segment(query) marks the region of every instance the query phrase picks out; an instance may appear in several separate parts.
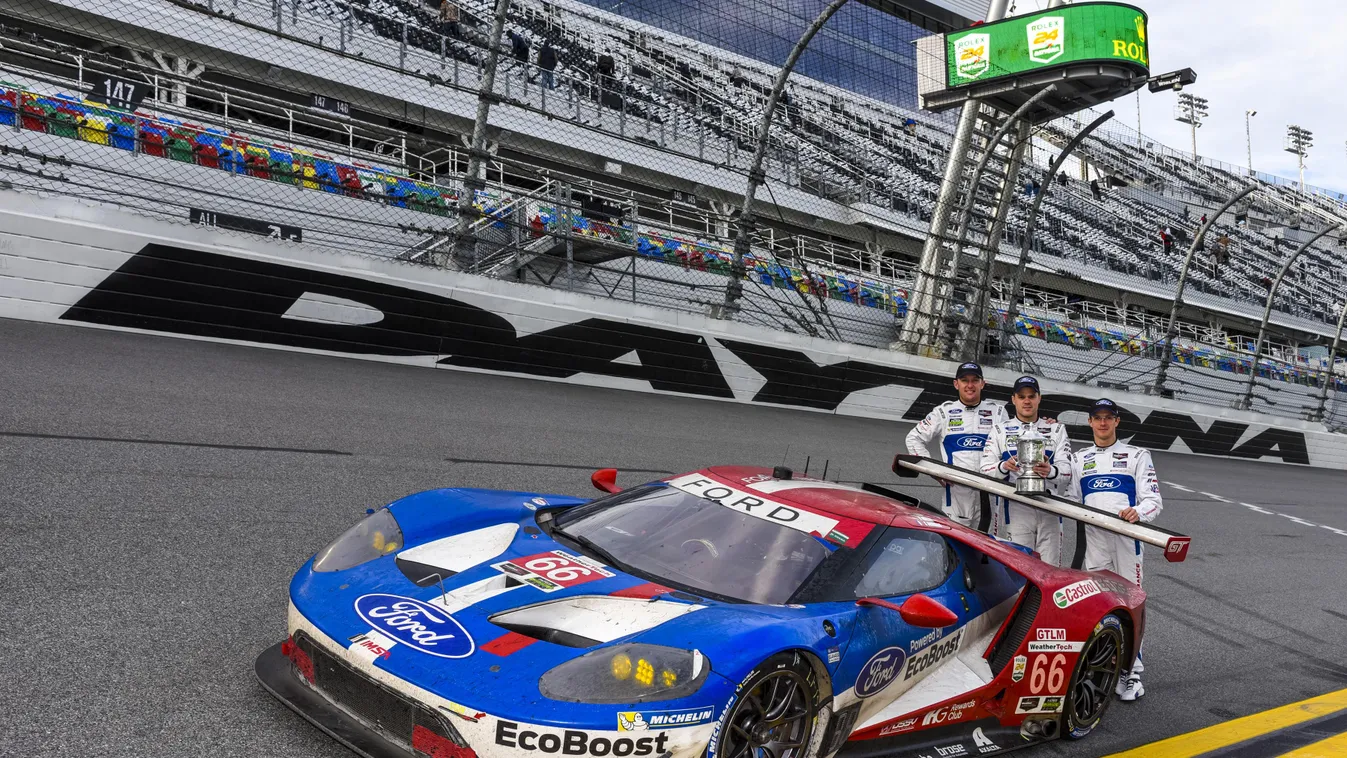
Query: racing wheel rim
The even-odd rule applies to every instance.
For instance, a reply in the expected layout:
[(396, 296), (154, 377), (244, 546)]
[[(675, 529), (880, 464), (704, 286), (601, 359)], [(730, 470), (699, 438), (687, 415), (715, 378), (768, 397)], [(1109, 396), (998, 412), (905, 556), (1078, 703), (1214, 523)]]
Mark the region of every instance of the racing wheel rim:
[(806, 677), (791, 667), (771, 672), (755, 683), (739, 699), (726, 724), (726, 732), (719, 755), (725, 758), (796, 758), (803, 755), (809, 743), (814, 719), (814, 692)]
[(1109, 615), (1102, 620), (1082, 652), (1069, 694), (1067, 714), (1068, 720), (1067, 731), (1070, 736), (1082, 736), (1090, 731), (1099, 722), (1111, 699), (1122, 667), (1124, 643), (1124, 634), (1118, 619)]

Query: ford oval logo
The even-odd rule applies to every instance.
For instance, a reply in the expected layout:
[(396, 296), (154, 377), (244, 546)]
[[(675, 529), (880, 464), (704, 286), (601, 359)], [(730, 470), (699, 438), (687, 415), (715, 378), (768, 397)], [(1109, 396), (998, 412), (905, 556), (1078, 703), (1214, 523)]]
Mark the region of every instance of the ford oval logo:
[(956, 444), (961, 448), (970, 449), (974, 448), (981, 449), (985, 446), (985, 439), (980, 437), (972, 436), (967, 436), (960, 439)]
[(1111, 477), (1094, 478), (1090, 483), (1089, 489), (1094, 490), (1113, 489), (1117, 489), (1121, 487), (1121, 483), (1118, 479)]
[(862, 668), (857, 678), (855, 692), (858, 697), (865, 698), (878, 694), (895, 681), (906, 660), (907, 655), (903, 647), (888, 647), (875, 654)]
[(443, 658), (465, 658), (475, 651), (474, 641), (461, 624), (444, 610), (423, 601), (396, 595), (376, 593), (363, 595), (356, 600), (354, 606), (356, 613), (376, 630), (420, 652)]

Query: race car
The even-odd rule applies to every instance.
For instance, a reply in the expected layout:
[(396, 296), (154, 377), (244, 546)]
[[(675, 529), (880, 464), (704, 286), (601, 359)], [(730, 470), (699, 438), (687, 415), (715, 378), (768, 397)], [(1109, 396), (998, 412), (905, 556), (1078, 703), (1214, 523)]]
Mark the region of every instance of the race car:
[[(540, 758), (539, 754), (627, 758), (797, 758), (990, 755), (1055, 739), (1086, 737), (1101, 721), (1121, 671), (1141, 644), (1145, 621), (1143, 591), (1114, 574), (1051, 567), (1023, 548), (961, 526), (913, 496), (886, 486), (846, 484), (799, 476), (784, 468), (720, 466), (619, 490), (612, 468), (593, 473), (592, 480), (605, 494), (595, 500), (525, 492), (443, 489), (410, 495), (372, 513), (310, 559), (290, 582), (287, 638), (259, 655), (255, 671), (267, 691), (360, 755), (447, 758)], [(1169, 560), (1183, 560), (1189, 538), (1047, 496), (1018, 496), (1011, 485), (927, 459), (898, 455), (895, 472), (939, 476), (1163, 546)]]

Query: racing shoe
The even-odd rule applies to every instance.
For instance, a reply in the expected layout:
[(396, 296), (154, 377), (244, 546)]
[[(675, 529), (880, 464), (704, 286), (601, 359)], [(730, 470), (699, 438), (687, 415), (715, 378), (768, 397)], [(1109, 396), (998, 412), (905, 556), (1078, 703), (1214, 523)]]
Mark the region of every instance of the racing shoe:
[(1121, 700), (1129, 702), (1134, 701), (1143, 696), (1145, 691), (1141, 681), (1140, 676), (1134, 674), (1125, 677), (1121, 677), (1116, 688), (1116, 693)]

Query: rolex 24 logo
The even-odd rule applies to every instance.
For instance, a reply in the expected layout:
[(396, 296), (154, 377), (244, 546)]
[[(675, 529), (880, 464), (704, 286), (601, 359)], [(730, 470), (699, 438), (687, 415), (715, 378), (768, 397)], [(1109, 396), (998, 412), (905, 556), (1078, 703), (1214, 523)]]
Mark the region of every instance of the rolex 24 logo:
[(1026, 32), (1028, 40), (1029, 59), (1038, 63), (1049, 63), (1062, 55), (1064, 51), (1065, 33), (1064, 18), (1060, 16), (1047, 16), (1026, 24)]

